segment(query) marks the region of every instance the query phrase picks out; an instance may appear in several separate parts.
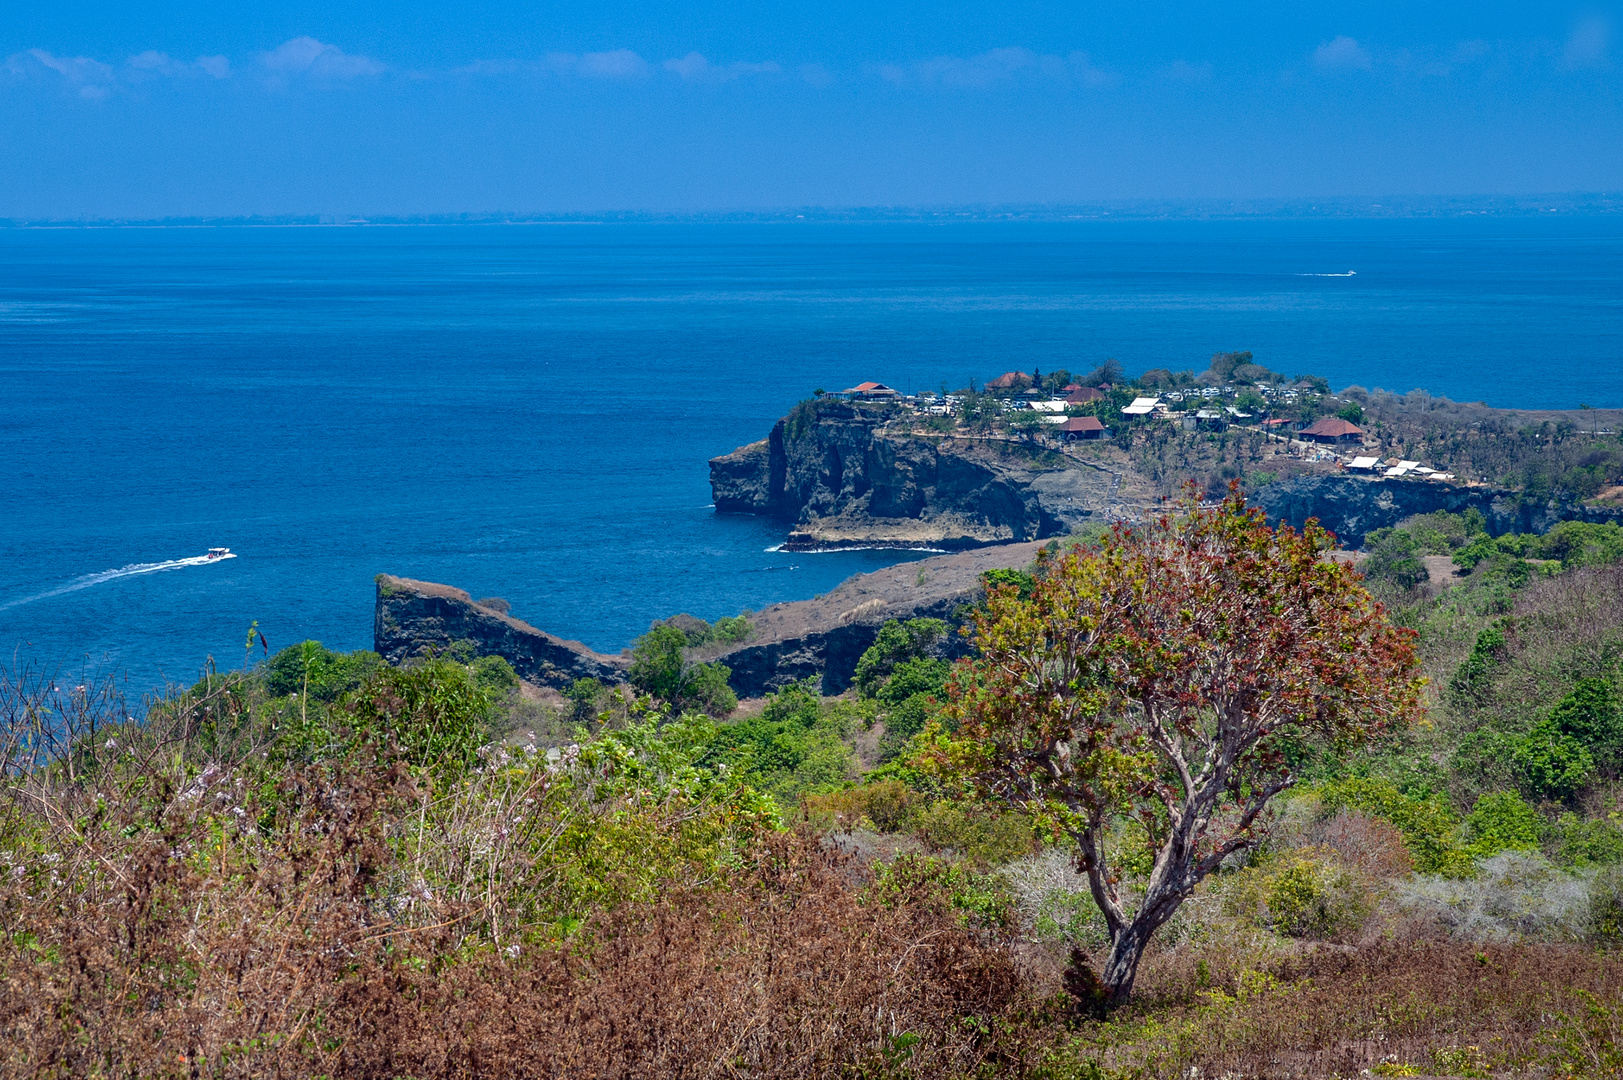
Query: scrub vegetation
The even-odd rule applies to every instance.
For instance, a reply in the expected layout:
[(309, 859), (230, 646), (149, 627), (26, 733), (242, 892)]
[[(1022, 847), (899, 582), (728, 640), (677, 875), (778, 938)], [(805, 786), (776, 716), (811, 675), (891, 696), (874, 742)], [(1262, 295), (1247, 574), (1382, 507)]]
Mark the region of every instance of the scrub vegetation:
[(1611, 1076), (1623, 1060), (1623, 549), (1614, 527), (1565, 525), (1542, 537), (1488, 537), (1471, 517), (1428, 515), (1375, 535), (1358, 570), (1326, 559), (1323, 534), (1269, 530), (1234, 492), (1222, 506), (1172, 506), (1163, 520), (1060, 547), (1028, 568), (989, 575), (967, 661), (946, 662), (949, 627), (929, 619), (886, 624), (839, 699), (800, 683), (742, 707), (715, 694), (700, 628), (667, 619), (638, 643), (631, 686), (578, 682), (530, 737), (523, 722), (537, 708), (506, 663), (459, 647), (397, 667), (309, 642), (132, 707), (110, 683), (7, 667), (0, 694), (0, 1073), (36, 1076), (747, 1076), (766, 1077)]

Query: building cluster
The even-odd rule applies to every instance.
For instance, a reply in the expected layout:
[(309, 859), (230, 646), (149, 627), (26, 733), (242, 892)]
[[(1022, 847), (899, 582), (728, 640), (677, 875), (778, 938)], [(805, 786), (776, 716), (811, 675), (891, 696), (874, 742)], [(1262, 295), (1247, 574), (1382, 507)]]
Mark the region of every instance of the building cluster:
[[(1290, 439), (1316, 459), (1335, 461), (1348, 471), (1375, 476), (1453, 480), (1455, 475), (1406, 460), (1384, 460), (1363, 454), (1366, 431), (1343, 417), (1323, 417), (1307, 424), (1287, 418), (1258, 419), (1256, 415), (1221, 399), (1236, 397), (1236, 387), (1215, 385), (1136, 397), (1118, 410), (1123, 417), (1165, 421), (1187, 431), (1219, 431), (1237, 423)], [(1066, 385), (1057, 393), (1042, 391), (1038, 377), (1010, 371), (986, 383), (985, 390), (998, 397), (1005, 412), (1036, 412), (1062, 442), (1109, 438), (1111, 430), (1097, 415), (1071, 415), (1071, 409), (1110, 401), (1111, 386)], [(937, 395), (928, 391), (910, 396), (879, 382), (864, 382), (831, 396), (860, 401), (893, 402), (928, 416), (955, 416), (964, 402), (961, 395)], [(1300, 399), (1301, 390), (1258, 384), (1248, 387), (1270, 404), (1288, 405)]]

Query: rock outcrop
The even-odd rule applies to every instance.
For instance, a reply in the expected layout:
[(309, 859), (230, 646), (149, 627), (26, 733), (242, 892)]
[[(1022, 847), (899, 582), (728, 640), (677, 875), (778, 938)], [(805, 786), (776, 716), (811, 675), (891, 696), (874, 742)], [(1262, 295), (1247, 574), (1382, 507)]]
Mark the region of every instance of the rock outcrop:
[[(888, 619), (939, 618), (956, 627), (965, 615), (964, 608), (981, 597), (981, 573), (990, 569), (1024, 567), (1036, 558), (1041, 541), (989, 547), (905, 563), (849, 578), (830, 593), (812, 600), (776, 604), (752, 616), (753, 635), (746, 642), (696, 654), (696, 659), (720, 661), (731, 669), (730, 684), (739, 697), (756, 697), (812, 676), (820, 679), (823, 694), (838, 694), (850, 686), (858, 659), (875, 641), (879, 630)], [(942, 645), (940, 655), (951, 658), (965, 654), (967, 640), (953, 632)]]
[(1563, 520), (1623, 523), (1623, 509), (1588, 506), (1570, 501), (1532, 499), (1506, 489), (1483, 485), (1464, 485), (1410, 478), (1372, 478), (1343, 474), (1295, 477), (1265, 486), (1254, 497), (1272, 522), (1284, 522), (1300, 528), (1309, 518), (1317, 518), (1322, 526), (1334, 533), (1343, 547), (1360, 547), (1369, 531), (1394, 525), (1412, 515), (1443, 511), (1461, 513), (1474, 508), (1483, 515), (1488, 531), (1495, 536), (1513, 532), (1544, 533)]
[(505, 656), (520, 677), (543, 686), (565, 689), (576, 679), (590, 677), (609, 682), (623, 681), (628, 661), (622, 657), (599, 654), (578, 642), (561, 639), (501, 612), (478, 605), (466, 591), (449, 586), (378, 574), (374, 624), (374, 649), (390, 664), (399, 664), (429, 648), (440, 651), (459, 641), (471, 641), (477, 654)]
[(793, 524), (785, 545), (793, 551), (855, 546), (936, 547), (952, 550), (1046, 538), (1068, 533), (1095, 515), (1113, 518), (1120, 478), (1110, 471), (1032, 444), (1009, 439), (918, 435), (888, 431), (901, 415), (894, 406), (826, 400), (803, 403), (776, 424), (768, 438), (710, 460), (713, 500), (718, 511), (763, 514)]
[[(871, 646), (885, 620), (930, 617), (955, 622), (980, 593), (980, 575), (988, 569), (1024, 567), (1035, 558), (1041, 542), (983, 548), (906, 563), (852, 577), (826, 595), (810, 600), (776, 604), (752, 616), (752, 635), (743, 643), (711, 646), (690, 654), (694, 660), (722, 662), (731, 669), (730, 685), (740, 697), (757, 697), (806, 678), (819, 677), (824, 694), (838, 694), (850, 685), (858, 658)], [(509, 616), (478, 606), (463, 589), (379, 574), (375, 621), (375, 648), (388, 662), (399, 663), (430, 647), (442, 649), (458, 641), (471, 641), (478, 654), (504, 656), (521, 676), (533, 682), (561, 689), (577, 678), (592, 677), (608, 682), (624, 682), (629, 662), (623, 657), (598, 654), (578, 643), (557, 638)], [(961, 655), (968, 644), (952, 633), (940, 648), (945, 657)]]

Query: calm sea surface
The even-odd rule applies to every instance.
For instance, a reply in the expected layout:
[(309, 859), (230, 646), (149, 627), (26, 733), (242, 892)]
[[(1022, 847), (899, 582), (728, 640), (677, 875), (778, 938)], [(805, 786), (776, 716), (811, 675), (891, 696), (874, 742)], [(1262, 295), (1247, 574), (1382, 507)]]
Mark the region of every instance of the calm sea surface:
[[(0, 650), (50, 665), (91, 664), (128, 674), (132, 691), (194, 676), (207, 657), (240, 665), (245, 628), (256, 619), (274, 648), (313, 636), (336, 648), (370, 647), (373, 575), (384, 570), (508, 598), (520, 618), (607, 651), (618, 650), (654, 618), (685, 611), (708, 618), (824, 592), (849, 574), (910, 556), (891, 552), (790, 555), (771, 552), (782, 527), (710, 510), (706, 459), (755, 439), (809, 391), (875, 379), (906, 389), (954, 387), (1016, 367), (1082, 371), (1113, 355), (1130, 369), (1200, 368), (1214, 350), (1251, 349), (1265, 366), (1353, 383), (1528, 407), (1623, 406), (1623, 221), (1466, 219), (1439, 221), (1233, 223), (584, 225), (363, 228), (0, 230)], [(226, 563), (157, 568), (218, 544), (241, 554)]]

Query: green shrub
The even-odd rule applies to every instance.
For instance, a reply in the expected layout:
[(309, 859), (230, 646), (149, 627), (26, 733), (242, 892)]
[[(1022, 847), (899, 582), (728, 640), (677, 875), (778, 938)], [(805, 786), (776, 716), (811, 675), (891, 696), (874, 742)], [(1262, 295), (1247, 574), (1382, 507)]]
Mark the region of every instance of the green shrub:
[(1504, 653), (1506, 645), (1505, 625), (1502, 619), (1482, 629), (1479, 633), (1469, 656), (1461, 664), (1449, 682), (1449, 695), (1458, 704), (1470, 704), (1479, 702), (1490, 688), (1492, 677)]
[(737, 698), (728, 685), (731, 670), (722, 664), (689, 664), (683, 655), (688, 643), (684, 631), (672, 625), (657, 624), (634, 642), (628, 680), (639, 690), (667, 703), (678, 710), (696, 708), (714, 716), (726, 716), (737, 708)]
[(1386, 821), (1399, 830), (1417, 872), (1467, 877), (1472, 871), (1471, 858), (1458, 844), (1459, 819), (1444, 800), (1434, 795), (1424, 798), (1408, 797), (1390, 783), (1377, 779), (1353, 777), (1326, 783), (1315, 790), (1325, 816), (1330, 817), (1341, 809), (1352, 809)]
[(761, 713), (718, 728), (706, 761), (725, 765), (786, 804), (793, 804), (806, 794), (837, 790), (854, 777), (855, 758), (845, 738), (859, 721), (858, 711), (849, 702), (823, 701), (809, 685), (797, 682), (768, 697)]
[(1623, 529), (1615, 523), (1593, 523), (1577, 521), (1565, 521), (1557, 524), (1537, 542), (1537, 557), (1559, 560), (1564, 569), (1586, 566), (1606, 565), (1623, 559)]
[(964, 863), (930, 856), (906, 854), (881, 867), (862, 897), (864, 903), (892, 906), (907, 904), (940, 905), (957, 911), (966, 925), (997, 930), (1007, 930), (1013, 927), (1015, 919), (1014, 897), (1001, 875), (976, 872)]
[(1358, 568), (1367, 580), (1383, 583), (1403, 592), (1412, 591), (1427, 580), (1428, 572), (1421, 558), (1426, 552), (1422, 544), (1409, 532), (1396, 529), (1378, 529), (1367, 535), (1365, 541), (1366, 558)]
[(753, 634), (753, 627), (747, 613), (736, 616), (719, 618), (712, 625), (712, 639), (717, 642), (736, 643), (746, 641)]
[(1614, 946), (1623, 944), (1623, 866), (1610, 866), (1600, 871), (1591, 882), (1589, 889), (1589, 921), (1591, 937), (1599, 943)]
[(577, 724), (583, 724), (595, 719), (602, 708), (607, 689), (602, 682), (594, 678), (587, 677), (574, 680), (565, 692), (565, 696), (570, 702), (569, 713), (570, 719)]
[(265, 684), (268, 692), (277, 697), (308, 693), (312, 701), (331, 703), (342, 695), (359, 687), (384, 662), (377, 653), (365, 650), (343, 654), (327, 649), (318, 641), (309, 640), (280, 650), (270, 659), (266, 668)]
[(1243, 869), (1223, 892), (1225, 907), (1232, 913), (1255, 921), (1258, 925), (1290, 937), (1324, 939), (1350, 932), (1362, 924), (1373, 909), (1373, 893), (1368, 880), (1344, 866), (1327, 850), (1307, 848), (1269, 859)]
[(903, 819), (909, 830), (932, 849), (953, 851), (972, 864), (982, 866), (1001, 864), (1035, 851), (1036, 843), (1029, 818), (1013, 813), (1001, 813), (986, 807), (945, 798), (915, 805)]
[(1499, 555), (1502, 551), (1493, 538), (1484, 533), (1479, 533), (1453, 554), (1452, 560), (1454, 564), (1468, 570), (1472, 570), (1481, 562)]
[(882, 625), (872, 646), (858, 659), (853, 680), (860, 696), (873, 698), (903, 662), (925, 658), (928, 650), (946, 635), (946, 623), (936, 619), (914, 619), (903, 622), (892, 619)]
[(934, 699), (941, 695), (951, 669), (945, 661), (928, 657), (912, 657), (897, 664), (889, 678), (878, 688), (875, 698), (882, 707), (885, 735), (881, 751), (881, 759), (888, 759), (901, 752), (909, 740), (923, 729), (935, 711)]
[(1480, 798), (1464, 822), (1472, 840), (1466, 849), (1473, 858), (1485, 858), (1503, 851), (1538, 851), (1542, 822), (1536, 811), (1512, 791), (1488, 793)]
[(731, 669), (720, 663), (696, 664), (686, 672), (676, 704), (683, 708), (695, 708), (715, 717), (725, 717), (736, 710), (739, 701), (729, 684)]
[(306, 719), (286, 737), (288, 748), (305, 757), (327, 757), (368, 746), (387, 754), (398, 753), (405, 762), (418, 769), (455, 774), (465, 771), (475, 763), (479, 749), (489, 741), (493, 699), (466, 666), (441, 658), (402, 668), (381, 667), (325, 720)]
[(1562, 732), (1552, 719), (1541, 721), (1532, 731), (1511, 743), (1511, 758), (1516, 777), (1523, 788), (1535, 797), (1559, 800), (1571, 799), (1594, 773), (1594, 760), (1585, 746), (1577, 739)]
[(1013, 587), (1022, 600), (1029, 600), (1035, 587), (1036, 581), (1035, 576), (1026, 571), (1007, 568), (998, 568), (983, 572), (981, 576), (983, 587), (988, 591), (1003, 587)]
[(1613, 678), (1591, 677), (1578, 679), (1573, 690), (1553, 708), (1549, 718), (1562, 733), (1578, 740), (1588, 750), (1598, 766), (1613, 772), (1623, 763), (1623, 705)]
[(1555, 861), (1564, 866), (1579, 869), (1600, 866), (1607, 866), (1623, 862), (1623, 834), (1615, 815), (1607, 819), (1585, 819), (1570, 811), (1562, 814), (1548, 830), (1547, 844)]
[(477, 657), (468, 667), (476, 683), (496, 700), (519, 688), (521, 680), (509, 661), (504, 657), (496, 655)]
[(633, 642), (632, 661), (628, 675), (629, 681), (640, 691), (667, 702), (675, 702), (680, 696), (684, 671), (683, 651), (687, 645), (686, 635), (678, 628), (666, 625), (657, 625)]

